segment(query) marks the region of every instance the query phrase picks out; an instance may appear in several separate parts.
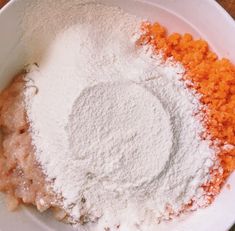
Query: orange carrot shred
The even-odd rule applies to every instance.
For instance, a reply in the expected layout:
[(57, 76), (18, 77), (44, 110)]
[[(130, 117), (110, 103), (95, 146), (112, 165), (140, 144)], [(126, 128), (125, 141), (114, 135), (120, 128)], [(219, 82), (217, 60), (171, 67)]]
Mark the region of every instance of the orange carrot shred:
[[(235, 66), (226, 58), (218, 59), (217, 55), (210, 50), (207, 42), (201, 39), (195, 41), (190, 34), (181, 35), (177, 32), (167, 36), (166, 29), (157, 23), (152, 24), (145, 22), (142, 26), (143, 34), (137, 44), (151, 44), (156, 52), (162, 52), (165, 59), (172, 57), (177, 61), (183, 64), (186, 70), (186, 73), (184, 79), (192, 81), (192, 86), (189, 85), (190, 88), (194, 88), (201, 96), (200, 102), (206, 106), (206, 112), (203, 108), (202, 113), (205, 114), (207, 119), (203, 122), (207, 132), (206, 136), (212, 141), (219, 151), (217, 154), (218, 159), (221, 169), (211, 169), (211, 179), (203, 188), (208, 194), (208, 200), (210, 204), (216, 195), (218, 194), (226, 179), (235, 168), (235, 89)], [(226, 150), (223, 148), (230, 143), (231, 147)]]

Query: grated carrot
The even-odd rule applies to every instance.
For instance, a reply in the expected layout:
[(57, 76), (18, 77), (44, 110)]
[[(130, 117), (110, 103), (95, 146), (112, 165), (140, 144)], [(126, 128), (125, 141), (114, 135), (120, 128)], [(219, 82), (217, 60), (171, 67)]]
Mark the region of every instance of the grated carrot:
[(211, 168), (211, 178), (209, 182), (203, 186), (203, 188), (207, 194), (208, 203), (212, 202), (214, 198), (219, 192), (222, 186), (227, 178), (235, 168), (235, 93), (235, 66), (226, 58), (218, 59), (217, 55), (210, 50), (207, 42), (201, 39), (196, 40), (189, 34), (180, 35), (182, 34), (175, 33), (168, 35), (165, 28), (157, 23), (151, 24), (145, 21), (142, 25), (142, 29), (143, 33), (137, 44), (149, 44), (154, 48), (156, 52), (162, 52), (165, 59), (172, 57), (177, 61), (183, 64), (186, 70), (184, 80), (189, 80), (193, 84), (187, 86), (190, 88), (194, 88), (201, 96), (200, 100), (202, 104), (206, 106), (206, 110), (201, 111), (204, 115), (204, 119), (203, 123), (207, 132), (205, 136), (210, 139), (218, 151), (217, 156), (220, 168)]

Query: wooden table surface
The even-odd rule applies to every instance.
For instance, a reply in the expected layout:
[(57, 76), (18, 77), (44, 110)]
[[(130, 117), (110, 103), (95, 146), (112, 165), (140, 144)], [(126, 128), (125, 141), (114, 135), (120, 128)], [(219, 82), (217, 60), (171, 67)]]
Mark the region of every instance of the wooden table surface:
[(235, 20), (235, 0), (217, 0), (217, 2), (219, 2), (227, 11)]
[[(224, 7), (231, 16), (235, 19), (235, 0), (217, 0), (218, 3), (222, 5), (222, 7)], [(0, 0), (0, 9), (5, 3), (9, 0)], [(232, 227), (230, 231), (235, 231), (235, 224), (233, 228)]]

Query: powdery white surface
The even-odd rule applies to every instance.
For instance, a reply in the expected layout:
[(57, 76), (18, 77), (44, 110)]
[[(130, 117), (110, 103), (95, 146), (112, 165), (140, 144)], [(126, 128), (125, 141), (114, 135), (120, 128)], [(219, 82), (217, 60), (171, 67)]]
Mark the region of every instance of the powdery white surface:
[[(207, 181), (209, 176), (208, 170), (212, 164), (213, 152), (206, 141), (200, 141), (199, 134), (203, 129), (201, 123), (192, 115), (200, 106), (197, 99), (185, 88), (180, 79), (184, 73), (183, 67), (170, 61), (164, 63), (160, 55), (154, 55), (148, 47), (136, 48), (133, 34), (140, 25), (139, 19), (124, 13), (119, 9), (96, 4), (75, 4), (70, 1), (44, 1), (39, 5), (32, 6), (31, 13), (34, 17), (41, 15), (36, 23), (27, 14), (24, 22), (28, 32), (37, 30), (36, 36), (28, 42), (35, 45), (42, 35), (49, 38), (51, 44), (39, 44), (34, 58), (39, 61), (40, 68), (34, 66), (26, 77), (28, 81), (28, 87), (25, 91), (27, 111), (37, 158), (49, 180), (53, 180), (53, 189), (64, 197), (63, 206), (77, 222), (82, 214), (89, 221), (99, 221), (92, 225), (87, 225), (86, 229), (99, 230), (109, 227), (114, 231), (120, 224), (119, 231), (135, 230), (156, 230), (157, 218), (170, 216), (164, 211), (168, 203), (176, 213), (194, 197), (198, 203), (194, 206), (203, 205), (203, 193), (199, 186)], [(47, 54), (42, 56), (44, 49), (48, 45)], [(35, 95), (35, 88), (31, 85), (38, 87), (38, 93)], [(58, 16), (58, 21), (52, 20)]]

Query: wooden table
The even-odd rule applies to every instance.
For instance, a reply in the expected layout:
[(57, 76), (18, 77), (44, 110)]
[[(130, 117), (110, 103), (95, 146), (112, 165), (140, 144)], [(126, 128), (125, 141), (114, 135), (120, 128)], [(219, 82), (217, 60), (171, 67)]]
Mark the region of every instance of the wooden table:
[(227, 11), (235, 20), (235, 0), (217, 0)]

